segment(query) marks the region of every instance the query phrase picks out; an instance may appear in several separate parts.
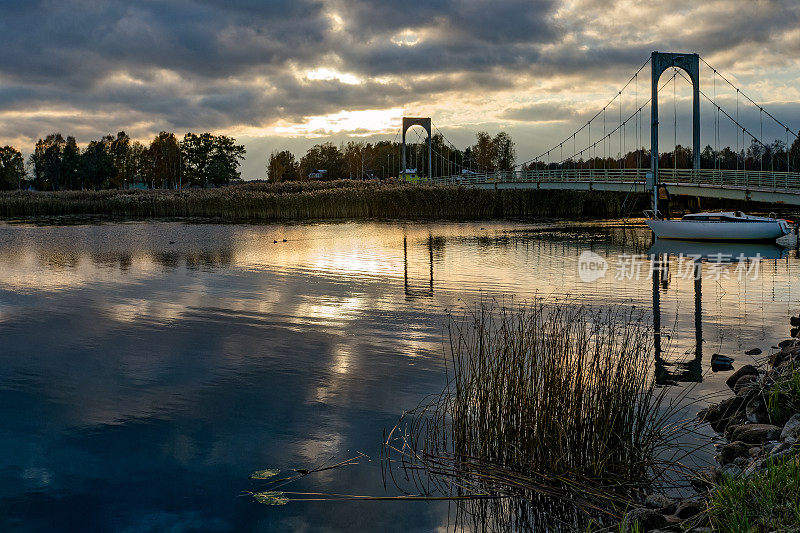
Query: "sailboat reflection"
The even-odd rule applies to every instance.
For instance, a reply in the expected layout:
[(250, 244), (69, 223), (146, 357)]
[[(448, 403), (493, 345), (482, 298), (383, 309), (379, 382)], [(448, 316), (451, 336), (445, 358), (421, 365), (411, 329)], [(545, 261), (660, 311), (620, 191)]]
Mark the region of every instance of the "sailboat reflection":
[[(661, 385), (673, 384), (677, 382), (701, 382), (703, 374), (702, 358), (703, 345), (702, 300), (703, 262), (731, 263), (742, 260), (755, 261), (766, 259), (779, 259), (787, 257), (789, 251), (778, 245), (766, 243), (721, 243), (669, 240), (656, 240), (648, 252), (654, 262), (653, 271), (653, 314), (656, 382)], [(662, 344), (661, 311), (661, 291), (668, 289), (670, 278), (669, 273), (670, 255), (682, 261), (690, 260), (693, 268), (694, 296), (695, 347), (693, 359), (676, 363), (665, 360)]]
[(772, 243), (724, 242), (710, 242), (671, 240), (657, 239), (651, 247), (647, 254), (658, 256), (667, 255), (689, 257), (696, 257), (725, 262), (737, 261), (741, 257), (752, 259), (756, 258), (767, 259), (780, 259), (788, 256), (788, 249)]
[(434, 257), (434, 240), (433, 236), (429, 236), (427, 243), (429, 255), (429, 286), (427, 290), (413, 289), (409, 287), (408, 264), (408, 250), (407, 239), (404, 235), (403, 240), (404, 262), (404, 287), (405, 295), (410, 298), (423, 297), (430, 297), (433, 295), (434, 285), (433, 271)]

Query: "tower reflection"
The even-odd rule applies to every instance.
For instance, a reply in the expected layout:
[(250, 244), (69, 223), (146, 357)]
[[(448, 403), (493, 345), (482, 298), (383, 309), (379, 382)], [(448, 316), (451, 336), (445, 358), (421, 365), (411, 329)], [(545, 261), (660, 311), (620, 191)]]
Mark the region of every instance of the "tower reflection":
[[(652, 290), (655, 357), (655, 372), (656, 382), (661, 385), (675, 384), (677, 382), (703, 382), (703, 321), (702, 298), (703, 262), (724, 263), (733, 263), (741, 260), (756, 261), (767, 259), (778, 259), (786, 257), (788, 250), (776, 244), (766, 243), (713, 243), (671, 240), (656, 240), (648, 252), (654, 263)], [(661, 321), (661, 300), (662, 292), (666, 293), (670, 283), (669, 266), (671, 257), (678, 261), (691, 261), (694, 287), (694, 317), (695, 339), (694, 357), (689, 361), (673, 362), (666, 359), (662, 343), (663, 332)]]
[(409, 283), (408, 264), (409, 266), (407, 237), (404, 234), (403, 241), (404, 265), (404, 290), (406, 297), (410, 298), (423, 297), (432, 297), (434, 290), (434, 239), (432, 235), (429, 235), (427, 242), (429, 265), (429, 283), (427, 289), (412, 289)]

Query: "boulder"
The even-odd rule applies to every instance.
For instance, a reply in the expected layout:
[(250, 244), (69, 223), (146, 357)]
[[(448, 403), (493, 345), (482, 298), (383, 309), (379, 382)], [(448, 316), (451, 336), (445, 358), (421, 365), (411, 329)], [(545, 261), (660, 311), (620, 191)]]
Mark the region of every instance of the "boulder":
[(754, 473), (760, 469), (765, 462), (761, 459), (756, 459), (742, 472), (742, 476), (746, 478), (750, 477)]
[(770, 440), (775, 440), (780, 436), (782, 428), (769, 424), (746, 424), (737, 426), (731, 433), (731, 440), (739, 440), (751, 444), (760, 444)]
[(751, 383), (741, 387), (738, 391), (736, 395), (744, 399), (745, 404), (755, 397), (759, 395), (762, 391), (762, 387), (760, 383)]
[(740, 466), (733, 464), (728, 464), (723, 467), (720, 471), (722, 475), (734, 478), (738, 477), (742, 474), (743, 470)]
[(778, 441), (770, 441), (766, 443), (765, 443), (762, 449), (765, 455), (769, 455), (773, 450), (782, 445), (782, 443)]
[(661, 494), (655, 493), (647, 496), (644, 502), (645, 506), (651, 509), (663, 510), (671, 507), (675, 504), (672, 499), (666, 496)]
[(745, 413), (748, 421), (755, 424), (760, 424), (770, 422), (766, 402), (759, 394), (748, 401), (746, 405)]
[(733, 462), (734, 465), (739, 467), (741, 468), (745, 468), (750, 462), (750, 457), (746, 457), (740, 456), (741, 457), (736, 457)]
[(718, 404), (713, 405), (704, 410), (700, 419), (709, 423), (716, 432), (723, 432), (728, 425), (731, 419), (739, 414), (740, 410), (743, 412), (744, 408), (745, 399), (740, 397), (735, 397), (724, 400)]
[(780, 436), (780, 440), (785, 441), (788, 439), (793, 439), (795, 443), (799, 437), (800, 439), (800, 413), (793, 415), (786, 423), (783, 427)]
[(722, 464), (732, 463), (737, 457), (745, 457), (749, 456), (749, 450), (751, 445), (740, 441), (736, 441), (722, 446), (719, 450), (717, 457), (718, 461)]
[(730, 376), (727, 378), (726, 382), (727, 386), (733, 390), (735, 385), (738, 380), (744, 376), (749, 375), (753, 375), (757, 377), (759, 373), (758, 369), (752, 365), (744, 365), (737, 370)]
[(698, 492), (704, 492), (712, 488), (716, 484), (720, 482), (722, 478), (721, 471), (715, 467), (709, 467), (699, 471), (696, 475), (690, 478), (690, 485)]
[(751, 387), (759, 382), (759, 375), (747, 374), (740, 377), (734, 384), (732, 388), (733, 392), (738, 395), (743, 388), (747, 387)]
[(777, 367), (789, 360), (790, 355), (782, 350), (770, 354), (769, 359), (769, 363), (772, 368)]
[(786, 459), (788, 459), (796, 455), (797, 451), (793, 446), (789, 446), (779, 451), (775, 451), (770, 455), (769, 460), (772, 462), (780, 462)]
[(627, 513), (624, 521), (626, 526), (625, 531), (634, 531), (634, 526), (638, 523), (640, 531), (651, 531), (662, 527), (666, 525), (667, 521), (663, 514), (653, 509), (642, 507), (633, 510)]
[(685, 500), (678, 503), (675, 513), (675, 516), (684, 519), (691, 518), (706, 509), (706, 502), (701, 498), (694, 498)]

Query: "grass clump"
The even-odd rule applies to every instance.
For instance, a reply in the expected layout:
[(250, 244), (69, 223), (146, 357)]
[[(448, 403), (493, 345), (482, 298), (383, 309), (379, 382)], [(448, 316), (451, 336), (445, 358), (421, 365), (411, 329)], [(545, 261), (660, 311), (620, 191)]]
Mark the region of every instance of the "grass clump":
[(800, 458), (796, 456), (786, 461), (771, 463), (764, 469), (755, 472), (748, 477), (742, 476), (737, 478), (727, 477), (712, 491), (710, 504), (710, 520), (715, 530), (730, 532), (795, 531), (800, 530)]
[(405, 427), (398, 425), (387, 438), (387, 460), (402, 463), (406, 480), (412, 480), (417, 490), (455, 495), (493, 495), (501, 498), (460, 504), (475, 529), (569, 529), (586, 527), (583, 514), (574, 511), (600, 511), (617, 519), (662, 471), (658, 460), (660, 449), (671, 441), (662, 395), (655, 390), (652, 370), (653, 338), (645, 317), (636, 311), (598, 310), (568, 302), (540, 302), (509, 307), (486, 301), (464, 316), (449, 321), (448, 385), (439, 397), (404, 416)]
[[(771, 386), (767, 398), (767, 407), (770, 420), (777, 424), (782, 424), (786, 422), (792, 414), (800, 412), (800, 369), (791, 366), (790, 373), (776, 380)], [(791, 362), (787, 364), (795, 365)]]

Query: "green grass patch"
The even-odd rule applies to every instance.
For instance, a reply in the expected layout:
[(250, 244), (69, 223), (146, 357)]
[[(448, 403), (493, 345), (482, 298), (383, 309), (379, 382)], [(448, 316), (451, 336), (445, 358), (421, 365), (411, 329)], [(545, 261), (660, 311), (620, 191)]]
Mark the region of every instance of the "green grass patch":
[(758, 471), (749, 477), (732, 478), (728, 477), (714, 489), (711, 496), (710, 519), (715, 530), (729, 532), (800, 531), (800, 459), (796, 456), (790, 460), (769, 465), (766, 469)]
[(779, 424), (783, 424), (795, 413), (800, 411), (800, 371), (794, 367), (792, 374), (778, 381), (771, 388), (767, 400), (767, 406), (770, 419), (773, 423)]

